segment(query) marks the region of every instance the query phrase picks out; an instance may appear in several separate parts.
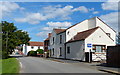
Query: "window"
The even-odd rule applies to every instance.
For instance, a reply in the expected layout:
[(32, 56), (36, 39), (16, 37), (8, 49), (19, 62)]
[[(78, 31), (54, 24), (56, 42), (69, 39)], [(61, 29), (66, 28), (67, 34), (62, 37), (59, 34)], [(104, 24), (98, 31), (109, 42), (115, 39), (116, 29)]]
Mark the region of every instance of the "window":
[(54, 47), (53, 49), (53, 56), (54, 54)]
[(62, 56), (62, 48), (60, 46), (60, 56)]
[(31, 49), (35, 48), (33, 47), (32, 45)]
[(40, 46), (37, 48), (40, 49)]
[(110, 38), (110, 33), (106, 33), (107, 34)]
[(94, 45), (93, 47), (93, 51), (96, 52), (105, 52), (106, 48), (105, 45)]
[(54, 36), (53, 38), (53, 45), (54, 43)]
[(69, 35), (69, 31), (68, 30), (67, 35)]
[(70, 54), (70, 47), (67, 47), (67, 53)]
[(62, 35), (60, 35), (60, 45), (62, 42)]

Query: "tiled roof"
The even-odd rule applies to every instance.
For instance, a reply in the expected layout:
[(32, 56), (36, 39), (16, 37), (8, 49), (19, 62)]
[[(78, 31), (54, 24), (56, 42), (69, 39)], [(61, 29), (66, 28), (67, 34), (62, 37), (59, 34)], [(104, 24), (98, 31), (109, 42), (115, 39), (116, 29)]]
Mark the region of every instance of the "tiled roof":
[(45, 41), (50, 40), (50, 37), (49, 37), (45, 39)]
[(54, 30), (57, 34), (62, 32), (66, 30), (67, 29), (54, 29)]
[(34, 42), (30, 41), (29, 44), (29, 46), (44, 46), (44, 42)]
[(77, 35), (76, 35), (70, 40), (68, 42), (78, 41), (86, 39), (89, 35), (91, 35), (94, 31), (98, 29), (100, 27), (96, 27), (82, 32), (77, 33)]

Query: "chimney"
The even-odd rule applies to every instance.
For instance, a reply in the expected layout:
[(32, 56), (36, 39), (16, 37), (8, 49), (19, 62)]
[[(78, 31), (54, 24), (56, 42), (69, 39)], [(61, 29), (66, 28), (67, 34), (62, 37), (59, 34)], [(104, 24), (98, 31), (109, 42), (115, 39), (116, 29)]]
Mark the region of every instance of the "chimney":
[(51, 33), (48, 33), (48, 37), (52, 36), (51, 35)]

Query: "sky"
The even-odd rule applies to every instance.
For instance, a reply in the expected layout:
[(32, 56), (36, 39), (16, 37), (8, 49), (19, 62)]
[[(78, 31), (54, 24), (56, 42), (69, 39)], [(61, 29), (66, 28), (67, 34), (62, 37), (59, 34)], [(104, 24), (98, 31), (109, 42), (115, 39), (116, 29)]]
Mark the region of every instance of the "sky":
[(101, 19), (106, 23), (112, 28), (117, 31), (118, 27), (118, 3), (116, 2), (109, 2), (112, 0), (109, 0), (105, 2), (0, 2), (0, 16), (2, 21), (7, 21), (11, 23), (14, 23), (17, 28), (28, 32), (30, 37), (31, 37), (31, 41), (44, 41), (47, 37), (48, 33), (52, 32), (52, 29), (55, 28), (67, 28), (77, 23), (90, 18), (98, 16)]

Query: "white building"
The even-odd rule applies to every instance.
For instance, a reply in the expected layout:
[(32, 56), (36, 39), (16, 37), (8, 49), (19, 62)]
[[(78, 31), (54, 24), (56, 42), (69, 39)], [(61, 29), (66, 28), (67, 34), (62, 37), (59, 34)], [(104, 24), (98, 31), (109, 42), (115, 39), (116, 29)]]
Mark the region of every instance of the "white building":
[(85, 20), (70, 27), (66, 29), (53, 29), (52, 34), (50, 38), (50, 42), (51, 54), (52, 55), (51, 57), (59, 58), (63, 58), (79, 60), (86, 61), (91, 61), (89, 60), (96, 61), (105, 60), (106, 58), (106, 52), (107, 46), (112, 46), (116, 45), (116, 41), (115, 36), (116, 38), (116, 32), (110, 27), (100, 19), (97, 17), (92, 18), (87, 20)]
[(23, 44), (23, 51), (22, 51), (24, 55), (27, 55), (29, 51), (36, 51), (38, 49), (44, 49), (44, 43), (42, 42), (34, 42), (30, 41), (29, 44), (30, 45), (27, 45)]

